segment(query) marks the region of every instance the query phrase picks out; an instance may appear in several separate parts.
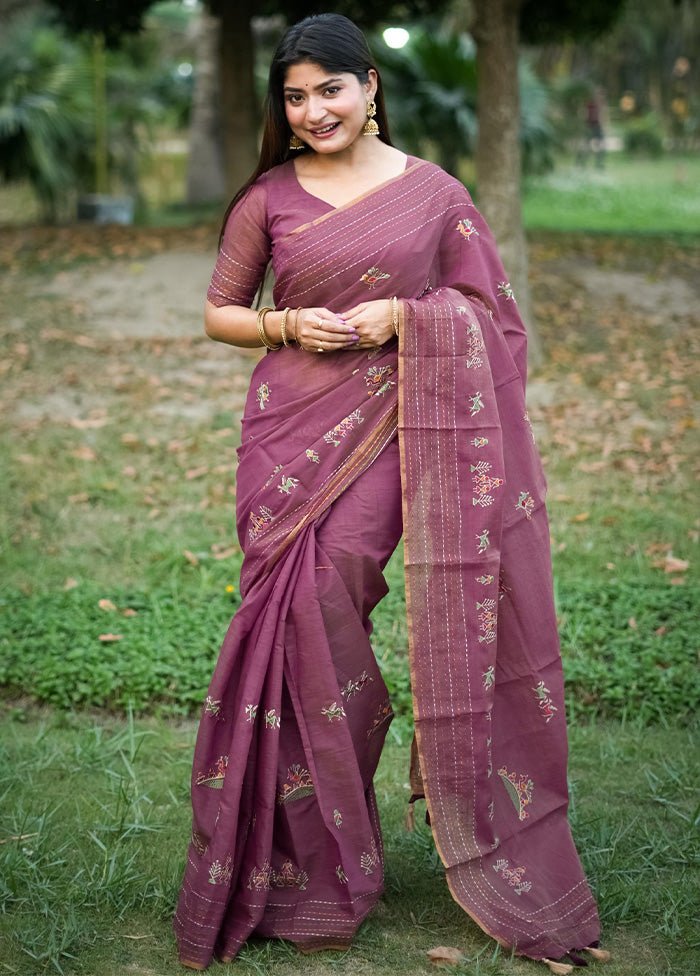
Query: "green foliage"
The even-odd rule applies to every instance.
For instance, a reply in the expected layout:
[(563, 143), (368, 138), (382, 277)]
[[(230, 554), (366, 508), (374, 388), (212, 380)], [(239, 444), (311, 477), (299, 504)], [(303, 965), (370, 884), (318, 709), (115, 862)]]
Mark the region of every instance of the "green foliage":
[(155, 0), (87, 0), (46, 0), (56, 10), (59, 18), (69, 31), (77, 33), (85, 32), (93, 34), (98, 33), (104, 35), (107, 46), (118, 46), (124, 34), (140, 31), (145, 13)]
[(627, 152), (634, 155), (643, 155), (653, 158), (659, 158), (664, 153), (663, 136), (663, 128), (661, 120), (655, 114), (651, 113), (644, 116), (627, 121), (624, 128), (624, 147)]
[[(363, 29), (371, 28), (382, 22), (413, 20), (433, 16), (439, 13), (448, 6), (448, 0), (378, 0), (318, 0), (314, 3), (307, 0), (265, 0), (255, 12), (268, 16), (283, 15), (288, 24), (292, 24), (309, 15), (328, 12), (338, 13), (348, 17)], [(219, 5), (229, 0), (207, 0), (208, 5), (215, 13)]]
[(586, 0), (585, 4), (578, 0), (524, 0), (520, 8), (520, 32), (523, 40), (530, 43), (551, 43), (563, 40), (583, 40), (596, 37), (612, 27), (626, 5), (626, 0)]

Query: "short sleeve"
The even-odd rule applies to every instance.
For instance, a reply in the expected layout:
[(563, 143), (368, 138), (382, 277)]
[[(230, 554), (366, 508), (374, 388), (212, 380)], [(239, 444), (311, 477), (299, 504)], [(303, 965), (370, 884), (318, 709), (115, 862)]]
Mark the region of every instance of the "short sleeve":
[(271, 244), (267, 226), (267, 191), (263, 180), (252, 186), (231, 212), (227, 221), (222, 242), (207, 294), (207, 299), (216, 306), (235, 305), (250, 306), (264, 275), (266, 267), (270, 259)]

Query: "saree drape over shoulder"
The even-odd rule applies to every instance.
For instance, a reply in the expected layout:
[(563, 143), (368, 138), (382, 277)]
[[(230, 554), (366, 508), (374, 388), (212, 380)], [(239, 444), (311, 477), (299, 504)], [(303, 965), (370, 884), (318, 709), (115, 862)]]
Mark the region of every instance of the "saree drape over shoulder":
[(432, 830), (454, 898), (486, 932), (518, 953), (542, 960), (596, 943), (600, 933), (596, 909), (567, 825), (566, 740), (561, 662), (553, 603), (544, 479), (525, 408), (525, 336), (513, 294), (487, 228), (463, 186), (430, 163), (409, 159), (405, 173), (343, 207), (333, 208), (299, 187), (291, 162), (266, 173), (231, 214), (208, 296), (216, 304), (250, 304), (268, 260), (273, 262), (276, 307), (325, 306), (339, 313), (364, 300), (399, 296), (405, 309), (400, 337), (377, 350), (314, 355), (290, 346), (264, 356), (254, 371), (243, 420), (237, 487), (237, 527), (245, 555), (241, 580), (242, 605), (230, 625), (203, 709), (192, 778), (193, 831), (175, 922), (181, 961), (196, 968), (233, 957), (251, 933), (290, 939), (305, 949), (345, 946), (382, 891), (383, 851), (372, 781), (392, 711), (371, 647), (369, 613), (386, 591), (382, 571), (403, 530), (416, 741), (412, 766), (413, 793), (426, 797)]

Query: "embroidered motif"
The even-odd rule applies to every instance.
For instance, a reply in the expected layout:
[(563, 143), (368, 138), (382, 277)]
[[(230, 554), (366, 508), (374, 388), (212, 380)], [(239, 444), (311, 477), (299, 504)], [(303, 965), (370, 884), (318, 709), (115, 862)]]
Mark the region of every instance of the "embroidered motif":
[(397, 384), (393, 381), (388, 380), (388, 376), (395, 372), (391, 366), (386, 366), (378, 367), (374, 366), (369, 368), (365, 376), (365, 381), (368, 387), (368, 396), (382, 395)]
[(476, 535), (476, 537), (478, 544), (477, 549), (477, 553), (483, 553), (490, 546), (489, 535), (490, 529), (484, 529), (481, 533)]
[(341, 884), (348, 884), (348, 878), (341, 865), (337, 865), (335, 869), (338, 879)]
[(231, 881), (233, 867), (232, 863), (231, 856), (227, 855), (225, 863), (222, 865), (218, 859), (213, 862), (209, 870), (209, 883), (215, 885), (230, 885)]
[(276, 465), (267, 481), (263, 487), (269, 487), (272, 483), (278, 473), (282, 470), (283, 466), (282, 464)]
[(249, 529), (249, 537), (254, 541), (264, 526), (272, 520), (273, 516), (272, 512), (267, 506), (261, 506), (258, 515), (251, 511), (250, 516), (251, 525)]
[(195, 850), (200, 856), (204, 856), (208, 848), (208, 838), (204, 835), (192, 829), (191, 836), (191, 843)]
[(353, 430), (355, 426), (365, 422), (362, 416), (359, 408), (357, 408), (324, 435), (324, 441), (336, 447), (340, 446), (341, 440), (346, 436), (349, 431)]
[(489, 820), (492, 821), (494, 817), (494, 815), (495, 801), (492, 800), (488, 807), (489, 813)]
[(539, 708), (545, 718), (546, 725), (558, 710), (553, 704), (553, 700), (550, 696), (550, 690), (545, 686), (544, 681), (540, 681), (536, 687), (532, 689), (538, 700)]
[(245, 706), (246, 719), (248, 723), (253, 723), (257, 715), (259, 705), (255, 704), (249, 704)]
[(219, 717), (221, 709), (221, 700), (214, 700), (209, 694), (205, 700), (204, 706), (205, 714), (210, 716)]
[(459, 221), (457, 225), (457, 229), (462, 236), (468, 241), (470, 240), (472, 236), (480, 236), (478, 231), (470, 219), (466, 218)]
[(267, 383), (262, 382), (255, 393), (259, 404), (260, 410), (264, 410), (270, 398), (271, 390)]
[(519, 895), (524, 892), (528, 892), (532, 887), (531, 882), (521, 880), (526, 870), (522, 865), (512, 870), (509, 866), (509, 861), (506, 859), (499, 859), (493, 866), (495, 871), (500, 874), (503, 879), (507, 881), (510, 886), (514, 888), (516, 894)]
[(270, 890), (273, 872), (269, 862), (266, 858), (261, 868), (255, 866), (250, 873), (247, 888), (253, 890), (265, 891)]
[(495, 666), (491, 665), (482, 675), (483, 682), (485, 690), (489, 690), (494, 685), (495, 681)]
[(364, 282), (371, 289), (373, 289), (379, 281), (390, 278), (390, 274), (382, 272), (378, 267), (371, 267), (361, 276), (360, 281)]
[(504, 766), (499, 769), (498, 773), (512, 800), (519, 817), (521, 821), (529, 818), (529, 813), (526, 808), (531, 805), (534, 786), (533, 781), (524, 774), (509, 773), (506, 767)]
[(305, 451), (306, 458), (313, 463), (318, 464), (320, 463), (320, 459), (318, 453), (310, 448)]
[(502, 570), (500, 570), (499, 575), (499, 584), (498, 588), (499, 598), (499, 602), (506, 595), (512, 591), (512, 588), (505, 582), (505, 578)]
[(465, 364), (467, 368), (471, 368), (478, 367), (483, 365), (483, 361), (479, 354), (485, 349), (480, 329), (477, 324), (473, 323), (467, 328), (468, 346), (467, 356)]
[(488, 585), (493, 582), (495, 576), (488, 574), (490, 575), (483, 575), (474, 579), (475, 581), (483, 585)]
[(215, 765), (206, 772), (200, 772), (197, 776), (196, 781), (196, 785), (201, 785), (216, 789), (222, 789), (229, 758), (228, 756), (220, 756), (216, 761)]
[(518, 509), (523, 511), (527, 520), (531, 520), (535, 504), (533, 498), (526, 490), (520, 493), (518, 501), (515, 506)]
[(367, 738), (369, 739), (378, 729), (381, 725), (393, 718), (393, 711), (391, 707), (390, 700), (387, 698), (383, 703), (379, 705), (371, 726), (367, 732)]
[(470, 415), (474, 416), (484, 408), (484, 405), (481, 392), (473, 395), (468, 395), (470, 402)]
[(336, 808), (333, 812), (333, 816), (335, 825), (337, 829), (341, 828), (343, 820), (340, 811)]
[(348, 700), (360, 692), (369, 683), (373, 682), (374, 679), (364, 670), (360, 676), (354, 680), (349, 680), (340, 690), (341, 696), (346, 700)]
[(492, 738), (488, 737), (486, 741), (487, 753), (487, 776), (489, 779), (492, 775), (493, 770), (492, 757), (491, 746), (492, 742)]
[(265, 726), (266, 728), (279, 729), (281, 720), (279, 716), (276, 714), (276, 710), (273, 708), (264, 712)]
[(334, 701), (330, 704), (321, 709), (321, 713), (328, 717), (329, 722), (339, 721), (347, 716), (343, 707), (343, 706)]
[(471, 441), (472, 445), (476, 448), (481, 448), (489, 444), (488, 438), (481, 436), (480, 437), (476, 437)]
[(306, 890), (306, 886), (309, 880), (308, 874), (302, 870), (297, 873), (294, 872), (293, 863), (290, 859), (286, 859), (283, 863), (279, 871), (271, 871), (270, 883), (272, 887), (278, 888), (293, 887), (302, 890)]
[(299, 800), (304, 796), (310, 796), (314, 791), (314, 786), (311, 774), (308, 770), (303, 768), (299, 763), (296, 763), (287, 769), (287, 779), (277, 796), (277, 803), (290, 803), (294, 800)]
[(523, 419), (527, 425), (529, 429), (533, 444), (536, 444), (536, 440), (533, 428), (529, 416), (528, 412), (526, 411), (523, 416), (522, 420)]
[(498, 283), (498, 296), (505, 296), (506, 300), (511, 300), (515, 301), (514, 292), (511, 286), (509, 281), (503, 281)]
[(277, 487), (279, 492), (289, 495), (299, 484), (299, 479), (289, 476), (283, 476), (281, 482)]
[(504, 479), (491, 477), (488, 473), (491, 468), (491, 463), (486, 461), (481, 461), (476, 465), (470, 465), (470, 469), (472, 473), (473, 489), (475, 496), (472, 501), (474, 506), (489, 507), (493, 502), (493, 497), (488, 493), (493, 489), (504, 485)]
[(360, 866), (366, 875), (372, 874), (374, 869), (380, 862), (376, 842), (373, 838), (369, 852), (363, 852), (360, 859)]
[(497, 613), (494, 612), (497, 603), (496, 599), (488, 598), (481, 602), (477, 602), (476, 605), (477, 610), (482, 611), (477, 615), (480, 622), (480, 628), (484, 633), (479, 636), (479, 642), (483, 642), (490, 643), (496, 639), (496, 633)]

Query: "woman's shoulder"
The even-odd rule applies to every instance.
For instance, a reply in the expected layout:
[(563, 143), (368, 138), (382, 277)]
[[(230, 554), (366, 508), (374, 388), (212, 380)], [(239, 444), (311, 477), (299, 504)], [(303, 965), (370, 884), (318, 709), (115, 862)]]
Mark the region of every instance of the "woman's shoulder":
[(465, 186), (455, 177), (449, 174), (437, 164), (429, 160), (408, 154), (406, 171), (415, 169), (416, 174), (430, 177), (430, 182), (436, 191), (442, 193), (448, 192), (455, 202), (471, 202), (471, 198)]

